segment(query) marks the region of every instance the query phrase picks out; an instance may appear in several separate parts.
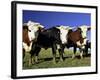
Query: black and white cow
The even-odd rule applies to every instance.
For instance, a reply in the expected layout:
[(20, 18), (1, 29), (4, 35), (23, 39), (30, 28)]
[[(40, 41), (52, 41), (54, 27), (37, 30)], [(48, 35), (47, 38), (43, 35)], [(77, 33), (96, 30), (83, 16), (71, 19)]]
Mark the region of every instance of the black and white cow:
[[(47, 49), (48, 48), (52, 48), (53, 57), (53, 61), (55, 64), (56, 53), (57, 45), (56, 47), (57, 44), (61, 45), (60, 34), (60, 33), (59, 29), (58, 29), (54, 27), (47, 29), (41, 32), (39, 32), (37, 39), (38, 40), (34, 43), (33, 43), (31, 52), (30, 52), (31, 54), (31, 58), (30, 59), (31, 63), (34, 63), (34, 59), (35, 59), (35, 62), (37, 62), (37, 57), (41, 49), (42, 48)], [(33, 58), (32, 59), (32, 57), (33, 57)], [(34, 58), (34, 57), (35, 57), (35, 58)]]

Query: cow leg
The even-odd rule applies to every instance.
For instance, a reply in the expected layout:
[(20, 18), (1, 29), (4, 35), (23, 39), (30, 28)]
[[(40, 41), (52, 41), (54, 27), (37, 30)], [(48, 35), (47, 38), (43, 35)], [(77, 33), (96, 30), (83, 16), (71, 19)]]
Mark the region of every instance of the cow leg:
[(83, 50), (84, 49), (80, 48), (80, 54), (81, 60), (83, 57)]
[(23, 49), (23, 59), (24, 61), (25, 53), (25, 49)]
[(33, 44), (32, 47), (32, 49), (30, 53), (31, 54), (31, 58), (32, 64), (39, 62), (38, 61), (38, 55), (41, 49), (39, 46), (38, 48), (36, 44)]
[[(32, 55), (29, 53), (32, 51), (28, 52), (29, 54), (29, 58), (28, 65), (31, 66), (32, 60)], [(26, 52), (24, 48), (23, 51), (23, 61), (25, 57), (25, 52)]]
[(35, 54), (36, 50), (36, 44), (33, 43), (32, 46), (30, 53), (29, 64), (34, 64), (35, 62), (34, 57), (36, 53)]
[(31, 54), (30, 58), (30, 62), (31, 64), (35, 64), (35, 60), (36, 50), (31, 50), (30, 54)]
[(32, 55), (30, 55), (29, 62), (29, 66), (31, 66), (32, 62)]
[(63, 61), (63, 54), (61, 49), (57, 50), (59, 51), (60, 59), (60, 61)]
[(72, 55), (72, 59), (76, 58), (75, 57), (76, 52), (77, 48), (76, 46), (72, 47), (74, 48), (74, 54)]
[(35, 53), (31, 55), (31, 64), (35, 64), (35, 55), (34, 57), (35, 54)]
[(85, 50), (84, 50), (86, 57), (88, 54), (88, 45), (85, 45)]
[(62, 49), (58, 49), (60, 57), (60, 61), (63, 61), (63, 55), (65, 46), (63, 44), (61, 48)]
[(52, 47), (53, 58), (53, 62), (55, 65), (56, 61), (56, 46), (55, 43)]
[(24, 60), (25, 54), (25, 49), (23, 47), (23, 55), (22, 53), (23, 57), (23, 66), (25, 62)]
[(38, 60), (38, 56), (41, 49), (40, 47), (36, 47), (36, 52), (34, 53), (36, 53), (34, 57), (35, 57), (35, 61), (37, 64)]

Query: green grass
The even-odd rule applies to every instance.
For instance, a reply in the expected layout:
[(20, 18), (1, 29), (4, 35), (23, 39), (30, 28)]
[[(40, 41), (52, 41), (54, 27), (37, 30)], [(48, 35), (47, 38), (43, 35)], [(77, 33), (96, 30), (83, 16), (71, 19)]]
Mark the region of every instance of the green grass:
[(42, 49), (40, 53), (39, 54), (38, 59), (38, 63), (34, 64), (30, 66), (28, 65), (29, 53), (26, 53), (26, 55), (23, 61), (24, 61), (23, 64), (23, 69), (31, 69), (46, 68), (53, 68), (68, 67), (75, 67), (90, 66), (91, 64), (91, 60), (90, 56), (86, 57), (85, 57), (82, 59), (78, 58), (79, 54), (79, 52), (76, 53), (76, 56), (78, 56), (74, 59), (71, 58), (71, 57), (73, 53), (73, 51), (71, 50), (67, 50), (66, 48), (64, 55), (64, 60), (62, 63), (59, 59), (59, 54), (57, 51), (56, 58), (56, 64), (53, 63), (52, 59), (53, 57), (51, 49), (47, 49), (47, 50)]

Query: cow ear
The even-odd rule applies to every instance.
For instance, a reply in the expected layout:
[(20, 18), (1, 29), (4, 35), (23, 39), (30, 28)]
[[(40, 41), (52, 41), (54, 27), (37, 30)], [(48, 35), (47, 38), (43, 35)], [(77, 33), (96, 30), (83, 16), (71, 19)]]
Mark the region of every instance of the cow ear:
[(91, 27), (89, 27), (88, 30), (91, 30)]
[(32, 21), (30, 19), (27, 24), (28, 27), (30, 25)]
[(81, 32), (82, 32), (81, 28), (79, 27), (76, 29)]
[(55, 27), (58, 29), (60, 29), (60, 27)]
[(76, 29), (81, 31), (81, 28), (79, 27)]

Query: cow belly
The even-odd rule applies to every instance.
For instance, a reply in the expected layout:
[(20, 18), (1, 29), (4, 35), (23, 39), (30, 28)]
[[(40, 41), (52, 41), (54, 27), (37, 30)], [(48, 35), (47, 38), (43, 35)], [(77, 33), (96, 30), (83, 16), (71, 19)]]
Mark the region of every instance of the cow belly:
[(52, 45), (44, 44), (37, 44), (37, 48), (38, 47), (42, 48), (47, 49), (52, 47)]
[(38, 40), (37, 39), (36, 45), (39, 47), (44, 48), (48, 48), (52, 47), (52, 46), (54, 43), (55, 42), (49, 39), (44, 38), (46, 39), (44, 39), (42, 38)]
[(24, 43), (23, 41), (23, 47), (25, 50), (25, 52), (29, 52), (31, 50), (32, 44), (31, 42), (29, 46), (28, 47), (27, 43)]

